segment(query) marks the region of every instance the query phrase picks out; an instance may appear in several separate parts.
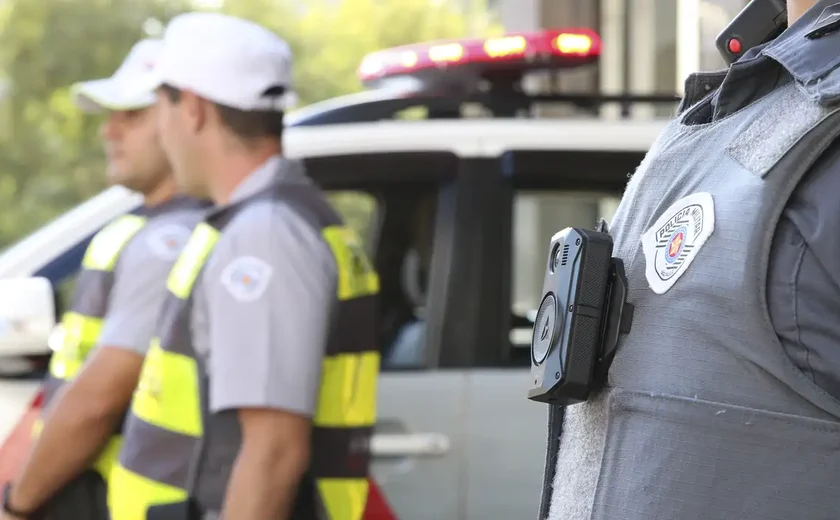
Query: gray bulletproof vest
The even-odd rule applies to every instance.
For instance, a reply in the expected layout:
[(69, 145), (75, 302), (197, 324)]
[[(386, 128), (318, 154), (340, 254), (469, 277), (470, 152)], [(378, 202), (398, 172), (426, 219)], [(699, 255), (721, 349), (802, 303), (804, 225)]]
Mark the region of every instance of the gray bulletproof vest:
[(840, 402), (824, 392), (792, 364), (773, 331), (766, 304), (765, 285), (770, 246), (776, 224), (787, 201), (802, 176), (840, 132), (840, 106), (821, 106), (791, 82), (735, 113), (709, 124), (685, 125), (682, 114), (666, 128), (632, 178), (612, 224), (616, 255), (625, 262), (635, 314), (632, 330), (620, 344), (609, 374), (608, 386), (585, 403), (566, 408), (557, 456), (549, 518), (553, 520), (703, 520), (838, 519), (840, 510)]

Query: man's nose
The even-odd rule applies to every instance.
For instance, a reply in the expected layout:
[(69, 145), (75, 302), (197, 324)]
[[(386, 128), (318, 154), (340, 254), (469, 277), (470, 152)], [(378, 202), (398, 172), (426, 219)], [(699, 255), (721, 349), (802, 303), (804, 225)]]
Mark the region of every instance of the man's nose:
[(121, 130), (121, 122), (118, 114), (111, 113), (107, 117), (100, 126), (100, 136), (105, 140), (113, 140), (119, 137)]

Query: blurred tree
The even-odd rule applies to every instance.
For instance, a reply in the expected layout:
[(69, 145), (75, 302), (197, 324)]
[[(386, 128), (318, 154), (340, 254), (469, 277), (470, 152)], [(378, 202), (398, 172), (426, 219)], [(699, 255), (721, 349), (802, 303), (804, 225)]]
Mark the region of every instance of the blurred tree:
[[(82, 116), (69, 101), (69, 86), (75, 81), (111, 75), (130, 48), (152, 24), (149, 20), (166, 21), (186, 8), (188, 0), (5, 0), (0, 3), (0, 249), (105, 187), (102, 147), (96, 133), (100, 118)], [(201, 9), (218, 9), (263, 23), (288, 41), (295, 55), (295, 81), (301, 105), (362, 89), (356, 78), (356, 68), (365, 54), (381, 48), (422, 41), (496, 31), (486, 10), (475, 7), (485, 0), (471, 0), (469, 18), (452, 1), (443, 0), (203, 0)]]
[(102, 147), (97, 137), (98, 118), (82, 116), (70, 102), (69, 87), (74, 81), (110, 76), (132, 46), (142, 35), (143, 22), (151, 17), (167, 21), (177, 10), (178, 2), (170, 0), (6, 0), (0, 6), (0, 76), (6, 84), (5, 95), (0, 103), (0, 247), (35, 228), (103, 188), (105, 183)]

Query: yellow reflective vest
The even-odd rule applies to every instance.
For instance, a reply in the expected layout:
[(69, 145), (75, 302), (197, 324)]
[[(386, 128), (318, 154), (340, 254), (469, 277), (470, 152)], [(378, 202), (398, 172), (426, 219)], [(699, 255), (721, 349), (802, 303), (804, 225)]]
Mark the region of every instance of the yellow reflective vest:
[(126, 423), (125, 444), (110, 479), (109, 506), (113, 520), (145, 520), (148, 506), (194, 500), (202, 510), (221, 511), (228, 480), (242, 441), (236, 414), (210, 414), (206, 394), (208, 376), (203, 359), (197, 356), (192, 344), (190, 322), (193, 288), (225, 225), (250, 202), (267, 198), (297, 207), (317, 226), (333, 253), (338, 267), (337, 308), (323, 363), (321, 386), (313, 426), (310, 468), (301, 484), (293, 519), (321, 518), (324, 511), (330, 520), (359, 520), (367, 502), (370, 440), (376, 417), (376, 389), (380, 358), (376, 345), (376, 298), (380, 282), (356, 235), (341, 220), (317, 189), (306, 184), (277, 184), (214, 215), (196, 228), (168, 278), (169, 297), (160, 316), (158, 333), (149, 350)]
[[(209, 207), (209, 202), (179, 195), (155, 207), (143, 207), (135, 214), (127, 214), (117, 218), (107, 225), (94, 236), (85, 252), (69, 309), (62, 317), (58, 337), (60, 341), (51, 359), (48, 373), (43, 386), (44, 394), (43, 409), (47, 410), (62, 386), (72, 380), (81, 369), (90, 353), (97, 344), (109, 306), (116, 266), (127, 245), (151, 220), (175, 212), (200, 210)], [(120, 449), (123, 421), (113, 435), (94, 463), (93, 468), (107, 481)], [(39, 419), (33, 424), (33, 436), (39, 435), (44, 423)]]
[[(61, 341), (51, 358), (48, 375), (44, 383), (44, 394), (43, 409), (46, 410), (62, 386), (74, 378), (81, 368), (91, 350), (97, 343), (108, 307), (109, 297), (114, 281), (114, 269), (122, 251), (129, 242), (147, 223), (147, 217), (130, 214), (119, 217), (96, 234), (87, 248), (76, 282), (73, 300), (68, 311), (61, 317)], [(119, 451), (121, 437), (118, 431), (110, 440), (94, 464), (95, 468), (106, 481)], [(33, 435), (38, 436), (42, 427), (42, 422), (39, 418), (33, 425)]]

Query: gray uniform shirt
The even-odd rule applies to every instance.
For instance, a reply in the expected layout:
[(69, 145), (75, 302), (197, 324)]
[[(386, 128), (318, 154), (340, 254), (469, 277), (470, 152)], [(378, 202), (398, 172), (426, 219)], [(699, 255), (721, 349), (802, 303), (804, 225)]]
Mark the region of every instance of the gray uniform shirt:
[[(287, 204), (265, 200), (250, 204), (239, 212), (224, 229), (195, 288), (192, 315), (193, 342), (198, 355), (204, 356), (210, 376), (209, 405), (212, 412), (244, 408), (273, 408), (310, 416), (314, 414), (321, 377), (322, 364), (332, 312), (336, 299), (337, 268), (329, 247), (316, 229)], [(308, 182), (301, 165), (275, 156), (254, 172), (234, 191), (232, 203), (258, 192), (273, 182)]]
[[(167, 296), (166, 281), (175, 261), (186, 243), (195, 225), (203, 219), (207, 209), (175, 206), (172, 210), (150, 217), (147, 223), (126, 245), (115, 266), (113, 287), (109, 299), (108, 311), (105, 317), (102, 331), (97, 344), (103, 346), (121, 348), (145, 355), (155, 330), (158, 314), (163, 302)], [(171, 201), (177, 205), (180, 201)]]
[[(789, 200), (776, 229), (769, 261), (767, 284), (767, 299), (772, 324), (783, 346), (794, 363), (819, 386), (834, 396), (840, 399), (840, 265), (837, 261), (840, 255), (840, 142), (835, 142), (805, 176)], [(715, 95), (715, 113), (704, 117), (724, 118), (775, 88), (796, 78), (800, 82), (814, 81), (818, 71), (826, 71), (837, 67), (838, 50), (827, 40), (808, 40), (800, 34), (787, 34), (768, 44), (751, 50), (725, 73), (710, 74), (697, 79), (722, 85)], [(824, 8), (821, 3), (797, 21), (797, 25), (811, 25)]]

